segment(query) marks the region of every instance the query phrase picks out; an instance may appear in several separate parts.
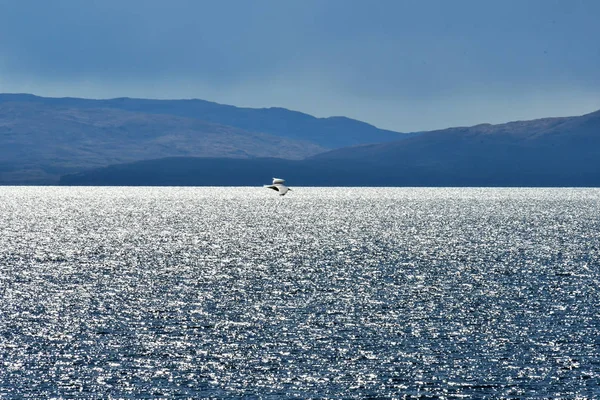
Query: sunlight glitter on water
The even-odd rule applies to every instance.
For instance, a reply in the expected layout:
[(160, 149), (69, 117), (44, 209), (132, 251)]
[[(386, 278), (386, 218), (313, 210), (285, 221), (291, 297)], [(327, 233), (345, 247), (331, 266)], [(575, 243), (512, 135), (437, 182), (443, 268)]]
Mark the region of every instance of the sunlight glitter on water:
[(600, 379), (599, 289), (600, 275), (600, 189), (297, 188), (284, 198), (261, 188), (94, 188), (0, 187), (0, 397), (118, 397), (318, 397), (349, 398), (418, 396), (491, 398), (512, 397), (532, 398), (597, 396)]

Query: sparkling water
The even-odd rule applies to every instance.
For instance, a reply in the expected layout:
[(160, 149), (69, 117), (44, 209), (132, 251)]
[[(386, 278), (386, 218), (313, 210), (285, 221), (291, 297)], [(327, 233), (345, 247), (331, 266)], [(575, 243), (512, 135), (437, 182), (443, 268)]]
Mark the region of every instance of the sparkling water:
[(284, 197), (264, 188), (158, 188), (0, 187), (0, 398), (294, 398), (392, 398), (415, 397), (452, 398), (576, 398), (600, 396), (600, 189), (295, 188)]

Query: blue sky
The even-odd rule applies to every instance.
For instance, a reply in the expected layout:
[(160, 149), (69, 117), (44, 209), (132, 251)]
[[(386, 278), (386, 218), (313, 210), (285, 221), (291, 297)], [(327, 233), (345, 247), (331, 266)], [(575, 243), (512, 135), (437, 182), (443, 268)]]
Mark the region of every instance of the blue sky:
[(23, 92), (46, 96), (100, 97), (199, 98), (237, 106), (260, 107), (280, 106), (319, 116), (345, 115), (385, 128), (406, 132), (490, 122), (496, 123), (549, 116), (578, 115), (600, 109), (600, 1), (588, 0), (247, 0), (0, 0), (0, 92)]

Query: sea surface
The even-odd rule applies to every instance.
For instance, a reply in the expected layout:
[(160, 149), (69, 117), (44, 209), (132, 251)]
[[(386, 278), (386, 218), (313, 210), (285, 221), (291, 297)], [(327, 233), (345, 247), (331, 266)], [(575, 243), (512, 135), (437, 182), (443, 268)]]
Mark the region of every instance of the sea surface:
[(264, 188), (0, 187), (0, 398), (266, 398), (600, 398), (600, 189), (316, 188), (297, 187), (284, 198)]

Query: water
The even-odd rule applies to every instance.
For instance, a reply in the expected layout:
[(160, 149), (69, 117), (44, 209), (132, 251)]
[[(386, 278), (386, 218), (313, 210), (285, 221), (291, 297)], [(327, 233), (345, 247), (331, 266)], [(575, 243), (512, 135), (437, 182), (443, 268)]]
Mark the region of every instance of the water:
[(279, 398), (284, 396), (302, 398), (432, 397), (437, 398), (581, 398), (600, 396), (600, 189), (485, 189), (297, 188), (284, 198), (261, 188), (104, 188), (0, 187), (0, 398)]

